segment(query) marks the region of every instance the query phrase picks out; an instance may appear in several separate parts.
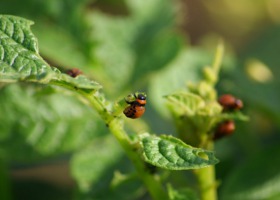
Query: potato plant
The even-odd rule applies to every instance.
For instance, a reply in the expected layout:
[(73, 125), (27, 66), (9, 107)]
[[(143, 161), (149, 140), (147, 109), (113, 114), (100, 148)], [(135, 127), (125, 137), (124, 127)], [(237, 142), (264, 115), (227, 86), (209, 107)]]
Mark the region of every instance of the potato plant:
[[(218, 186), (215, 177), (215, 166), (218, 162), (213, 151), (214, 142), (217, 126), (224, 121), (233, 120), (248, 120), (240, 111), (223, 112), (223, 107), (217, 101), (217, 94), (215, 87), (217, 82), (223, 55), (223, 44), (219, 43), (213, 62), (201, 69), (202, 77), (198, 83), (190, 82), (178, 91), (174, 91), (162, 97), (166, 103), (161, 105), (166, 107), (176, 127), (176, 133), (152, 133), (145, 123), (139, 125), (136, 119), (128, 119), (123, 113), (124, 109), (129, 106), (125, 96), (117, 96), (110, 101), (103, 91), (111, 85), (103, 85), (76, 69), (70, 73), (65, 73), (57, 67), (53, 66), (40, 56), (38, 46), (38, 41), (31, 29), (33, 22), (23, 18), (9, 15), (0, 15), (1, 58), (0, 65), (2, 91), (9, 97), (8, 101), (15, 101), (20, 112), (15, 121), (11, 122), (13, 117), (11, 112), (3, 107), (1, 113), (14, 125), (2, 128), (14, 128), (3, 133), (10, 134), (20, 132), (24, 133), (25, 152), (21, 152), (12, 145), (5, 148), (7, 152), (14, 151), (15, 159), (24, 159), (26, 155), (30, 158), (51, 155), (57, 155), (69, 151), (75, 152), (70, 158), (72, 174), (77, 183), (81, 193), (86, 193), (91, 198), (97, 198), (89, 193), (95, 186), (96, 182), (102, 179), (101, 174), (120, 160), (123, 154), (127, 155), (135, 170), (129, 174), (114, 173), (111, 183), (116, 189), (113, 195), (121, 197), (125, 191), (117, 189), (127, 181), (133, 182), (140, 180), (142, 184), (126, 194), (126, 198), (138, 198), (147, 192), (152, 199), (192, 199), (213, 200), (217, 199), (216, 190)], [(198, 186), (198, 191), (191, 189), (184, 185), (179, 188), (168, 181), (168, 175), (164, 171), (191, 170), (196, 178)], [(3, 135), (2, 140), (8, 142), (12, 135)], [(81, 118), (80, 113), (87, 113), (87, 119)], [(136, 188), (143, 188), (143, 192), (137, 193)], [(147, 102), (154, 97), (147, 95)], [(26, 111), (30, 112), (28, 117), (24, 116)], [(143, 131), (137, 131), (137, 126), (141, 127)], [(134, 90), (128, 98), (133, 98)], [(4, 156), (1, 160), (9, 161)], [(112, 92), (111, 96), (117, 93)]]

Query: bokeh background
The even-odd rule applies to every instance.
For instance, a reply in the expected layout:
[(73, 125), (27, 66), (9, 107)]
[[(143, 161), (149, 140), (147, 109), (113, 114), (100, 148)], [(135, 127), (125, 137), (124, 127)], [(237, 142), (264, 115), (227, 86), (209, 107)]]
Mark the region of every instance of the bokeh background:
[[(242, 99), (245, 105), (243, 112), (250, 117), (250, 122), (237, 122), (234, 135), (217, 141), (215, 150), (220, 162), (216, 167), (220, 185), (218, 190), (220, 199), (227, 200), (232, 199), (255, 200), (259, 199), (274, 200), (280, 199), (280, 104), (280, 0), (195, 0), (151, 0), (147, 1), (139, 0), (50, 0), (46, 1), (34, 0), (0, 0), (0, 13), (20, 16), (36, 22), (32, 27), (34, 34), (38, 37), (40, 53), (49, 63), (63, 71), (73, 68), (79, 68), (89, 77), (103, 85), (103, 91), (108, 99), (115, 101), (134, 91), (146, 91), (148, 95), (147, 110), (142, 120), (126, 121), (128, 128), (131, 132), (148, 131), (155, 133), (175, 134), (175, 128), (167, 110), (162, 96), (187, 87), (185, 83), (199, 81), (203, 67), (212, 63), (217, 44), (222, 38), (225, 44), (225, 56), (217, 88), (218, 94), (230, 93)], [(148, 199), (145, 191), (133, 175), (124, 175), (134, 170), (116, 142), (109, 134), (105, 126), (95, 113), (74, 97), (64, 92), (57, 93), (56, 89), (26, 84), (0, 85), (0, 199), (124, 199)], [(179, 187), (187, 184), (192, 185), (192, 177), (184, 172), (173, 172), (170, 181)], [(126, 183), (117, 182), (125, 177)]]

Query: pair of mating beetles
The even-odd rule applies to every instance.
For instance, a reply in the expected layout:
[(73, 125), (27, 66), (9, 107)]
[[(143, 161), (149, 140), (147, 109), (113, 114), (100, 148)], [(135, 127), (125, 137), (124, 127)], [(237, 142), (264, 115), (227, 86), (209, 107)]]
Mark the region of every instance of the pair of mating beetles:
[[(134, 119), (137, 118), (141, 117), (144, 114), (145, 110), (146, 98), (146, 94), (142, 93), (134, 93), (136, 94), (131, 94), (126, 97), (125, 100), (128, 105), (129, 103), (129, 106), (125, 108), (126, 109), (122, 112), (126, 115), (126, 117)], [(77, 68), (75, 68), (68, 70), (66, 73), (70, 76), (74, 78), (82, 74), (82, 71)]]
[(128, 105), (129, 103), (129, 106), (125, 108), (126, 109), (122, 112), (126, 115), (126, 117), (134, 119), (137, 118), (141, 117), (144, 113), (145, 112), (146, 98), (146, 94), (142, 93), (134, 93), (136, 94), (131, 94), (126, 97), (125, 100)]

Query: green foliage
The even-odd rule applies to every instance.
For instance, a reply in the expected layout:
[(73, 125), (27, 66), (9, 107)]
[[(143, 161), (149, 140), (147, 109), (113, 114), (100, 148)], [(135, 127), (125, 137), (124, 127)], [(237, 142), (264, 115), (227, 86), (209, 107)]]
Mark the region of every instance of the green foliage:
[(51, 67), (39, 56), (37, 40), (31, 31), (30, 26), (33, 22), (26, 20), (22, 18), (10, 16), (0, 16), (0, 20), (1, 54), (1, 80), (7, 82), (22, 80), (23, 81), (34, 81), (44, 83), (52, 82), (53, 84), (64, 85), (74, 88), (77, 88), (87, 90), (98, 90), (101, 86), (97, 83), (89, 80), (82, 76), (75, 79), (60, 73), (60, 71), (56, 69)]
[[(280, 180), (279, 179), (280, 177), (278, 165), (279, 165), (280, 161), (279, 157), (274, 157), (275, 152), (279, 152), (279, 147), (274, 147), (268, 149), (249, 159), (240, 166), (236, 167), (222, 188), (221, 195), (221, 199), (226, 199), (233, 200), (242, 199), (246, 200), (253, 199), (275, 199), (279, 198), (280, 194), (279, 189)], [(268, 164), (263, 160), (273, 160), (273, 164)]]
[[(105, 133), (105, 127), (95, 113), (82, 104), (75, 98), (66, 95), (56, 93), (53, 89), (41, 87), (33, 88), (27, 85), (20, 87), (16, 85), (10, 85), (1, 90), (0, 98), (2, 102), (0, 108), (1, 113), (5, 113), (5, 115), (1, 115), (1, 149), (7, 153), (3, 155), (7, 158), (5, 159), (22, 160), (27, 160), (39, 158), (43, 155), (49, 155), (72, 151), (78, 149), (87, 144), (91, 140)], [(22, 151), (17, 150), (22, 147)]]
[(44, 78), (51, 72), (51, 68), (42, 60), (38, 54), (38, 47), (37, 40), (30, 30), (30, 26), (32, 22), (18, 17), (6, 16), (0, 16), (1, 44), (1, 80), (11, 81), (15, 79), (35, 79), (40, 80)]
[[(279, 199), (279, 175), (278, 171), (279, 139), (279, 63), (279, 7), (274, 1), (244, 2), (235, 1), (231, 3), (221, 0), (218, 7), (206, 1), (191, 3), (184, 1), (153, 0), (147, 1), (85, 0), (81, 1), (65, 0), (61, 1), (53, 0), (46, 1), (26, 0), (23, 5), (21, 0), (1, 0), (0, 5), (0, 62), (0, 162), (1, 186), (0, 199), (12, 199), (11, 195), (28, 199), (49, 199), (51, 194), (52, 199), (69, 199), (74, 190), (76, 199), (146, 199), (148, 191), (153, 199), (216, 199), (215, 192), (222, 199)], [(167, 171), (164, 167), (145, 159), (145, 151), (150, 155), (139, 136), (144, 132), (154, 133), (146, 137), (147, 141), (157, 141), (161, 144), (171, 144), (181, 149), (197, 149), (214, 154), (220, 161), (215, 170), (213, 165), (195, 170)], [(18, 171), (28, 176), (25, 170), (44, 167), (62, 160), (68, 160), (72, 177), (78, 186), (67, 186), (67, 197), (60, 195), (65, 188), (63, 174), (51, 169), (51, 187), (39, 183), (40, 175), (31, 175), (37, 183), (29, 184), (18, 177)], [(136, 91), (147, 92), (146, 112), (141, 119), (126, 119), (122, 113), (126, 105), (124, 97)], [(241, 111), (223, 112), (217, 101), (218, 95), (229, 93), (243, 100), (245, 113), (250, 114), (250, 121)], [(213, 141), (217, 125), (226, 120), (234, 120), (236, 131), (232, 136)], [(74, 67), (81, 69), (84, 75), (73, 78), (62, 72)], [(217, 35), (223, 35), (226, 51), (223, 57), (223, 45), (219, 45), (215, 55), (213, 50), (217, 43)], [(169, 136), (153, 135), (157, 133), (174, 134), (178, 139)], [(197, 158), (208, 157), (206, 153), (199, 153)], [(214, 170), (220, 183), (216, 183)], [(38, 49), (37, 37), (40, 44)]]
[(184, 88), (187, 82), (198, 82), (202, 77), (201, 71), (202, 67), (212, 62), (208, 53), (203, 51), (194, 49), (185, 50), (183, 49), (165, 68), (160, 71), (151, 79), (150, 83), (149, 92), (148, 94), (151, 102), (158, 112), (165, 116), (168, 116), (168, 111), (165, 107), (165, 100), (161, 97), (173, 93), (180, 88)]
[(162, 135), (159, 137), (155, 136), (151, 136), (148, 134), (140, 135), (141, 141), (141, 145), (143, 149), (143, 155), (145, 160), (155, 166), (167, 169), (178, 170), (196, 169), (209, 166), (217, 163), (218, 161), (214, 156), (213, 152), (191, 147), (175, 137)]
[(198, 196), (191, 190), (187, 188), (183, 188), (175, 190), (174, 189), (171, 185), (168, 185), (168, 189), (169, 199), (172, 200), (199, 200)]
[[(59, 86), (70, 91), (84, 99), (97, 112), (107, 125), (134, 164), (142, 180), (146, 185), (153, 198), (157, 199), (165, 196), (159, 184), (156, 179), (142, 168), (146, 165), (141, 161), (137, 152), (130, 150), (133, 145), (124, 131), (121, 118), (117, 119), (120, 115), (119, 111), (112, 113), (108, 106), (112, 103), (107, 102), (101, 94), (96, 91), (101, 88), (98, 83), (91, 81), (82, 75), (72, 79), (69, 75), (61, 73), (57, 68), (51, 67), (39, 56), (38, 49), (32, 49), (29, 45), (38, 46), (37, 41), (30, 29), (30, 22), (18, 17), (8, 16), (1, 16), (2, 32), (1, 32), (3, 56), (2, 58), (3, 64), (1, 65), (2, 71), (1, 82), (17, 81), (26, 82), (35, 82), (47, 85)], [(45, 102), (39, 110), (39, 114), (32, 113), (31, 119), (35, 116), (35, 121), (27, 119), (23, 124), (27, 129), (19, 128), (16, 132), (23, 136), (26, 141), (39, 152), (43, 154), (51, 154), (59, 151), (62, 146), (62, 151), (72, 149), (82, 144), (87, 146), (81, 152), (77, 152), (73, 158), (71, 166), (73, 174), (80, 186), (81, 192), (85, 193), (89, 192), (92, 185), (97, 183), (110, 166), (117, 162), (122, 154), (111, 144), (111, 140), (101, 140), (101, 142), (91, 144), (85, 140), (80, 141), (75, 137), (69, 140), (73, 127), (67, 126), (68, 120), (60, 121), (53, 113), (51, 119), (58, 123), (51, 125), (47, 123), (49, 114), (41, 111), (62, 111), (63, 115), (67, 116), (72, 120), (71, 112), (67, 108), (67, 101), (63, 101), (63, 106), (57, 106), (56, 103), (61, 103), (60, 96), (54, 98), (49, 100), (50, 104), (45, 108)], [(194, 148), (171, 136), (165, 136), (157, 137), (148, 135), (139, 141), (133, 141), (141, 144), (144, 153), (145, 161), (149, 162), (156, 166), (163, 168), (172, 170), (195, 169), (212, 165), (218, 163), (212, 152)], [(24, 30), (29, 33), (19, 39), (15, 36), (20, 33), (12, 30), (17, 30), (15, 26), (19, 26), (19, 30)], [(24, 109), (23, 113), (32, 108), (33, 102), (33, 98), (25, 95), (28, 100), (31, 104), (27, 108), (23, 107), (19, 104), (18, 107)], [(7, 129), (7, 133), (3, 137), (4, 144), (10, 143), (9, 139), (11, 130)], [(16, 95), (21, 95), (22, 91), (18, 88), (11, 88)], [(40, 93), (43, 94), (55, 92), (53, 89), (49, 89)], [(21, 52), (27, 52), (27, 58), (21, 59)], [(10, 28), (6, 28), (5, 21), (11, 21)], [(120, 105), (116, 104), (113, 109), (119, 110)], [(8, 59), (11, 53), (15, 62)], [(18, 53), (9, 50), (11, 46), (16, 46), (13, 50)], [(74, 123), (70, 121), (74, 126), (78, 121), (74, 119)], [(109, 151), (114, 151), (114, 155), (110, 154)], [(10, 151), (15, 148), (7, 147)], [(11, 72), (6, 68), (15, 70)], [(93, 122), (98, 125), (98, 120)], [(97, 148), (96, 154), (92, 153)], [(24, 151), (20, 156), (25, 156)], [(72, 142), (78, 141), (78, 145)], [(29, 128), (34, 126), (34, 130)], [(43, 125), (38, 122), (41, 120)], [(66, 141), (65, 145), (62, 141)]]
[(112, 137), (105, 138), (101, 138), (97, 139), (91, 144), (86, 147), (79, 152), (76, 153), (72, 160), (71, 167), (72, 165), (72, 172), (73, 176), (77, 181), (82, 192), (85, 192), (91, 189), (92, 185), (96, 185), (102, 178), (106, 174), (107, 170), (115, 165), (119, 160), (123, 154), (120, 147)]

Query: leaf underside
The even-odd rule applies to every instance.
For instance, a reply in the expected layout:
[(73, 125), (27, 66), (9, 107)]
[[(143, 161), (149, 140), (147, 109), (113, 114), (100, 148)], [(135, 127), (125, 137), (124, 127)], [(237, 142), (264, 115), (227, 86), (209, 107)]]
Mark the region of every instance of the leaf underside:
[(155, 166), (171, 170), (179, 170), (196, 169), (216, 164), (218, 161), (215, 157), (213, 152), (204, 150), (203, 149), (195, 148), (184, 143), (180, 140), (171, 136), (166, 136), (164, 135), (159, 137), (157, 136), (153, 136), (145, 134), (141, 136), (141, 145), (143, 149), (143, 154), (145, 161)]

